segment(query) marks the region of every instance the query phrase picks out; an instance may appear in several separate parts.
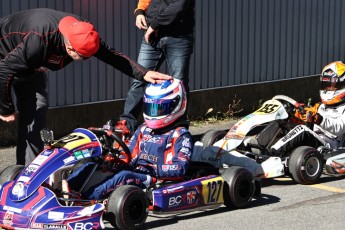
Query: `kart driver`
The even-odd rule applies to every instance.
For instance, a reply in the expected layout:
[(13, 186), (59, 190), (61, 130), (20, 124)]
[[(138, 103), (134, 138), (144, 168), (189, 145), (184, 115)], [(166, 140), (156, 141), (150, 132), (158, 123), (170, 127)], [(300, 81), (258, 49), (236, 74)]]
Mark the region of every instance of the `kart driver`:
[[(187, 103), (186, 92), (181, 81), (175, 79), (161, 84), (149, 84), (145, 90), (144, 99), (144, 122), (136, 131), (129, 142), (129, 148), (132, 154), (132, 159), (130, 163), (132, 170), (122, 170), (102, 183), (91, 188), (82, 195), (85, 198), (93, 200), (106, 199), (115, 188), (122, 185), (135, 185), (144, 189), (156, 182), (157, 179), (177, 180), (182, 179), (188, 167), (192, 154), (192, 136), (185, 127), (188, 123), (183, 117)], [(67, 181), (71, 189), (77, 191), (80, 185), (81, 177), (85, 176), (95, 163), (89, 162), (73, 172)]]
[[(301, 114), (297, 111), (295, 115), (306, 122), (312, 121), (314, 124), (313, 131), (305, 125), (300, 125), (291, 130), (286, 136), (282, 138), (271, 147), (271, 152), (276, 155), (283, 155), (288, 153), (293, 149), (299, 146), (305, 145), (317, 148), (320, 146), (324, 146), (333, 149), (337, 149), (344, 146), (345, 122), (345, 64), (340, 61), (336, 61), (325, 66), (322, 71), (320, 78), (321, 83), (320, 96), (322, 103), (315, 104), (314, 107), (306, 108), (307, 113)], [(331, 168), (337, 170), (330, 173), (345, 172), (345, 162), (340, 163), (338, 159), (344, 158), (344, 154), (327, 159), (326, 166), (327, 171)], [(328, 165), (333, 165), (332, 167), (328, 167)], [(334, 167), (336, 165), (339, 167)]]

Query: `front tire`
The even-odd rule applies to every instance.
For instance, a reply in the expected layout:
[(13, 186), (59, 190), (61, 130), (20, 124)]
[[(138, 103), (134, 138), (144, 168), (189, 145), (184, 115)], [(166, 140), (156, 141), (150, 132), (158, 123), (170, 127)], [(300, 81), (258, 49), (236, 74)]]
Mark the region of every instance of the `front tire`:
[(224, 171), (221, 176), (222, 176), (225, 182), (223, 191), (224, 203), (226, 207), (241, 208), (247, 206), (252, 199), (255, 191), (254, 177), (251, 172), (244, 168), (236, 166), (232, 166)]
[(223, 130), (209, 130), (201, 137), (200, 142), (204, 143), (203, 144), (203, 148), (205, 148), (209, 146), (211, 146), (216, 143), (216, 142), (220, 140), (226, 135), (227, 131)]
[(10, 181), (15, 179), (24, 168), (24, 166), (22, 165), (12, 165), (7, 167), (1, 172), (0, 177), (0, 185), (3, 185), (5, 182)]
[(298, 183), (306, 185), (316, 183), (319, 179), (322, 173), (323, 169), (323, 157), (315, 148), (307, 146), (301, 146), (292, 151), (290, 156), (289, 163), (289, 170), (291, 174), (292, 179)]
[(146, 195), (143, 190), (135, 186), (129, 185), (123, 185), (114, 190), (110, 196), (107, 206), (107, 218), (111, 224), (115, 229), (134, 229), (139, 228), (143, 225), (147, 218), (148, 214), (148, 199)]

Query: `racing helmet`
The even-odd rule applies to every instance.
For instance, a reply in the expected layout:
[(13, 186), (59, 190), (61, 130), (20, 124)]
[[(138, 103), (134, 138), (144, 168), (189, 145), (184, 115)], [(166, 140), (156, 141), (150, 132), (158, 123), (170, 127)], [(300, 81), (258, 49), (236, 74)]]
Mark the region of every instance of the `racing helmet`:
[(345, 64), (340, 61), (336, 61), (329, 64), (324, 67), (321, 74), (320, 78), (321, 84), (320, 93), (320, 97), (323, 103), (327, 105), (332, 105), (337, 104), (344, 101), (345, 99)]
[(146, 124), (149, 128), (154, 129), (159, 129), (164, 128), (171, 124), (179, 118), (185, 113), (186, 109), (187, 100), (186, 96), (186, 92), (182, 82), (176, 79), (165, 81), (160, 84), (153, 84), (149, 83), (145, 90), (144, 99), (144, 112), (143, 116)]

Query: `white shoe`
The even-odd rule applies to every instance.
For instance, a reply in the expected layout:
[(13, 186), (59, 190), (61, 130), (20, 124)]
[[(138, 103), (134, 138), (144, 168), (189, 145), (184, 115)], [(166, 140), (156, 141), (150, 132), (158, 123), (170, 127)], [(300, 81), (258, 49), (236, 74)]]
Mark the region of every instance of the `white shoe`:
[(259, 177), (264, 178), (271, 178), (281, 176), (285, 174), (284, 167), (284, 166), (282, 163), (280, 158), (278, 157), (271, 157), (269, 158), (260, 164), (264, 173)]

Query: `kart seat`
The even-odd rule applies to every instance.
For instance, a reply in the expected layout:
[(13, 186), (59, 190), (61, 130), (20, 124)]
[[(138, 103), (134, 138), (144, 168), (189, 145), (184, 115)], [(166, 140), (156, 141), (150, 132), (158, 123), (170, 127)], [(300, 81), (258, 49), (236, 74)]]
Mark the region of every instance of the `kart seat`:
[(261, 153), (260, 149), (264, 148), (266, 149), (270, 148), (273, 144), (277, 136), (281, 133), (282, 129), (280, 127), (278, 122), (270, 122), (258, 133), (254, 135), (246, 137), (247, 138), (243, 141), (245, 146), (253, 147), (251, 149), (253, 153), (259, 154)]

